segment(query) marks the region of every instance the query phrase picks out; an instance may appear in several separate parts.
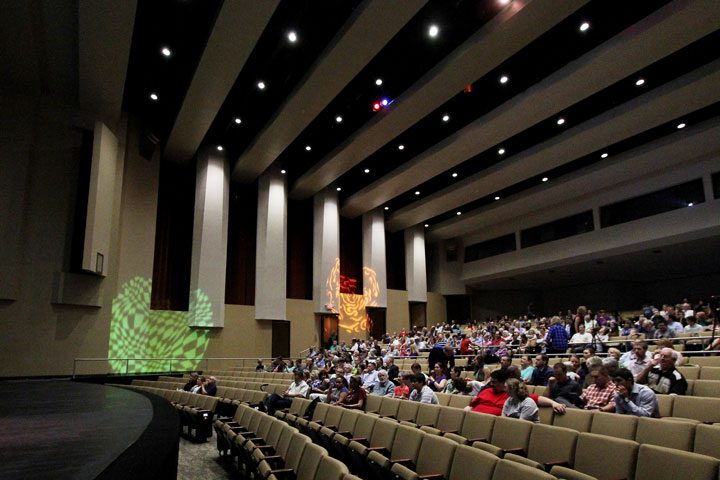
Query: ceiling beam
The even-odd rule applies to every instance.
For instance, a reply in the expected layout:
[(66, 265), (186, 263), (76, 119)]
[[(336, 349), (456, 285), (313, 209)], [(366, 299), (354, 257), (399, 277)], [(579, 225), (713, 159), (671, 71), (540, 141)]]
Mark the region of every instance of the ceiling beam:
[(389, 8), (386, 0), (366, 0), (316, 63), (302, 84), (288, 98), (277, 114), (258, 136), (250, 147), (240, 156), (233, 169), (233, 180), (247, 182), (253, 180), (277, 159), (280, 155), (312, 121), (406, 24), (425, 4), (428, 0), (412, 0), (404, 2), (401, 8)]
[(216, 20), (212, 31), (165, 147), (164, 158), (178, 162), (188, 162), (192, 159), (266, 26), (280, 1), (278, 0), (234, 0), (224, 2)]
[(585, 4), (586, 0), (528, 0), (513, 2), (439, 64), (419, 80), (400, 97), (386, 114), (378, 115), (299, 179), (291, 192), (291, 197), (301, 199), (317, 193), (426, 115), (461, 91), (468, 85), (492, 70)]
[[(709, 4), (703, 1), (670, 4), (641, 21), (581, 58), (557, 72), (524, 93), (513, 98), (498, 108), (487, 114), (350, 197), (343, 206), (341, 213), (346, 216), (354, 217), (379, 206), (418, 185), (548, 118), (652, 63), (720, 28), (720, 3)], [(464, 204), (482, 194), (476, 194), (465, 199)], [(397, 221), (394, 228), (408, 223)]]
[(78, 36), (79, 104), (82, 109), (94, 113), (109, 126), (115, 125), (120, 118), (126, 77), (132, 40), (137, 0), (130, 0), (119, 2), (111, 0), (94, 0), (92, 1), (80, 1), (78, 7)]

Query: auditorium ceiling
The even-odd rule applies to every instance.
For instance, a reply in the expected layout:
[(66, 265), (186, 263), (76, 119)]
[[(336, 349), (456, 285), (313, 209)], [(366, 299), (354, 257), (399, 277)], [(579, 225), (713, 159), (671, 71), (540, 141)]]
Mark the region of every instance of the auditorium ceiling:
[[(67, 30), (76, 29), (79, 61), (78, 95), (81, 105), (92, 103), (91, 94), (100, 91), (109, 116), (119, 108), (141, 118), (143, 133), (159, 146), (165, 161), (192, 162), (200, 147), (221, 148), (231, 163), (232, 180), (249, 184), (270, 167), (287, 174), (290, 199), (305, 199), (328, 187), (339, 191), (342, 215), (353, 218), (377, 208), (385, 209), (387, 229), (393, 231), (424, 224), (430, 239), (445, 240), (477, 232), (484, 227), (483, 218), (525, 196), (541, 192), (564, 179), (578, 177), (630, 152), (685, 134), (697, 126), (716, 121), (720, 110), (720, 1), (451, 0), (142, 0), (77, 2), (76, 25), (68, 20)], [(53, 2), (40, 2), (46, 24), (52, 24)], [(57, 59), (48, 54), (41, 60), (51, 67)], [(94, 66), (82, 63), (86, 58), (96, 58)], [(59, 74), (63, 86), (74, 81)], [(544, 198), (535, 206), (552, 203), (552, 198)]]

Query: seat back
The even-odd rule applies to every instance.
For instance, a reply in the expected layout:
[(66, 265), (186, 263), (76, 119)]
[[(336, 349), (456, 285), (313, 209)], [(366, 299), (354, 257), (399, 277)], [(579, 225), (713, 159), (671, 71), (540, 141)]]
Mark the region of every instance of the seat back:
[(720, 398), (710, 398), (683, 396), (676, 396), (673, 402), (673, 408), (672, 412), (673, 417), (678, 417), (694, 419), (704, 423), (720, 423)]
[(695, 380), (694, 382), (692, 394), (693, 396), (702, 397), (707, 397), (720, 398), (720, 380)]
[(488, 441), (491, 439), (495, 421), (498, 417), (492, 415), (470, 411), (465, 413), (465, 418), (463, 422), (460, 434), (471, 442), (476, 441)]
[(439, 413), (436, 425), (436, 428), (440, 429), (443, 432), (460, 432), (465, 416), (465, 412), (462, 410), (450, 407), (441, 407)]
[(433, 427), (437, 424), (438, 416), (439, 416), (441, 407), (439, 405), (431, 404), (424, 404), (420, 403), (414, 423), (419, 426), (429, 426)]
[(285, 468), (289, 468), (296, 472), (298, 471), (298, 468), (305, 449), (307, 445), (310, 445), (310, 438), (300, 433), (293, 433), (286, 455), (284, 459)]
[(574, 459), (574, 453), (579, 433), (571, 429), (540, 424), (534, 424), (530, 436), (527, 453), (527, 458), (542, 464), (554, 462), (566, 462), (572, 466)]
[[(634, 474), (638, 448), (638, 444), (630, 440), (620, 439), (589, 433), (579, 433), (575, 454), (574, 469), (601, 480), (632, 479)], [(598, 461), (602, 458), (608, 461)]]
[(456, 442), (436, 435), (426, 434), (422, 436), (422, 440), (416, 464), (415, 471), (418, 475), (441, 474), (443, 478), (448, 478), (453, 460), (455, 450), (458, 445)]
[(378, 410), (378, 414), (382, 416), (387, 416), (395, 418), (397, 415), (398, 410), (400, 406), (401, 400), (399, 399), (388, 397), (382, 397), (382, 401)]
[(456, 448), (450, 472), (446, 480), (491, 480), (493, 474), (498, 461), (497, 457), (491, 454), (469, 446), (459, 445)]
[(340, 420), (337, 426), (337, 431), (342, 432), (352, 432), (354, 429), (359, 416), (363, 414), (357, 410), (344, 409)]
[(328, 411), (325, 418), (323, 422), (324, 425), (330, 427), (336, 427), (339, 425), (343, 412), (347, 411), (343, 407), (337, 406), (329, 406)]
[(423, 437), (427, 435), (419, 429), (404, 425), (397, 425), (397, 431), (391, 449), (391, 460), (396, 459), (410, 459), (414, 466), (417, 464), (419, 452)]
[(682, 373), (686, 380), (694, 380), (700, 378), (701, 367), (693, 365), (686, 366), (682, 366), (676, 367), (679, 372)]
[(378, 420), (377, 417), (370, 415), (361, 414), (363, 415), (359, 415), (354, 428), (352, 431), (352, 436), (355, 438), (371, 438), (375, 425)]
[(593, 411), (577, 409), (569, 409), (566, 410), (565, 414), (555, 414), (553, 417), (553, 425), (561, 427), (568, 428), (581, 432), (590, 432), (593, 418)]
[(372, 395), (367, 395), (365, 402), (365, 411), (374, 413), (379, 411), (383, 398), (378, 396)]
[(697, 424), (695, 427), (695, 435), (693, 447), (693, 452), (709, 456), (720, 459), (720, 425), (711, 425)]
[(659, 395), (656, 397), (658, 402), (659, 412), (660, 417), (668, 417), (672, 416), (673, 403), (675, 396), (671, 395)]
[(689, 360), (695, 365), (698, 365), (704, 368), (707, 367), (720, 367), (720, 357), (706, 356), (708, 357), (693, 357)]
[(452, 395), (444, 393), (438, 392), (436, 393), (439, 403), (439, 405), (444, 406), (448, 406)]
[(686, 451), (692, 451), (696, 425), (694, 423), (653, 418), (641, 417), (638, 421), (637, 431), (635, 441), (641, 444), (649, 444)]
[(315, 408), (314, 413), (313, 411), (312, 421), (319, 423), (323, 423), (330, 409), (330, 405), (325, 403), (318, 403)]
[(499, 460), (493, 474), (492, 480), (516, 480), (520, 479), (527, 480), (556, 480), (555, 477), (539, 469), (535, 468), (512, 461), (506, 460)]
[(406, 421), (414, 423), (416, 418), (420, 403), (412, 401), (406, 400), (408, 401), (401, 401), (398, 410), (396, 419), (399, 421)]
[(448, 405), (455, 408), (459, 408), (464, 409), (469, 403), (472, 398), (468, 396), (458, 395), (451, 395)]
[(304, 450), (297, 471), (296, 480), (313, 480), (315, 477), (322, 458), (327, 456), (327, 452), (321, 447), (312, 443), (308, 443)]
[(382, 447), (391, 450), (398, 428), (398, 424), (392, 420), (378, 419), (375, 423), (372, 434), (369, 438), (369, 447)]
[(491, 444), (504, 450), (513, 450), (518, 449), (527, 452), (531, 430), (533, 426), (533, 422), (507, 417), (498, 417), (495, 421), (492, 434)]
[(282, 428), (275, 450), (277, 454), (283, 458), (287, 458), (288, 450), (293, 439), (295, 434), (299, 433), (297, 429), (286, 424)]
[(348, 468), (341, 462), (329, 456), (323, 456), (320, 461), (319, 467), (314, 480), (343, 480), (349, 473)]
[(257, 430), (255, 430), (256, 436), (263, 439), (267, 439), (269, 435), (270, 430), (272, 426), (276, 421), (274, 417), (267, 415), (263, 414), (259, 425)]
[[(700, 369), (699, 376), (699, 380), (720, 380), (720, 366), (704, 366)], [(685, 379), (688, 379), (687, 375)]]
[(552, 425), (553, 421), (554, 413), (553, 409), (550, 407), (539, 407), (539, 415), (540, 423), (547, 425)]
[(639, 449), (637, 464), (636, 480), (656, 480), (660, 478), (681, 478), (704, 479), (717, 479), (719, 461), (715, 458), (693, 453), (678, 451), (673, 449), (647, 444), (642, 444)]
[(612, 436), (629, 440), (635, 440), (638, 418), (631, 415), (619, 415), (614, 413), (596, 412), (593, 417), (590, 433)]
[(285, 426), (287, 426), (284, 422), (277, 420), (272, 421), (272, 422), (267, 436), (263, 437), (266, 441), (266, 444), (271, 445), (274, 447), (278, 447), (279, 440), (283, 430)]

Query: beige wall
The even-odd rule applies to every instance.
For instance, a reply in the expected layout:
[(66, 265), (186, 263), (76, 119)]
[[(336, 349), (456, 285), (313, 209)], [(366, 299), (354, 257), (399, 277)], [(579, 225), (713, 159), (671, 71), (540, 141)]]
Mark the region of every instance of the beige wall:
[(392, 290), (388, 289), (387, 294), (388, 298), (386, 318), (386, 330), (391, 333), (409, 329), (410, 322), (409, 317), (408, 292), (404, 290)]
[(434, 325), (438, 323), (445, 323), (447, 320), (446, 299), (442, 294), (434, 292), (428, 292), (428, 298), (426, 310), (427, 316), (427, 325)]
[[(297, 353), (313, 345), (319, 344), (319, 326), (315, 318), (313, 300), (307, 300), (287, 299), (286, 303), (287, 307), (287, 318), (291, 323), (291, 342), (290, 349), (291, 355), (297, 355)], [(270, 348), (268, 343), (268, 349)]]

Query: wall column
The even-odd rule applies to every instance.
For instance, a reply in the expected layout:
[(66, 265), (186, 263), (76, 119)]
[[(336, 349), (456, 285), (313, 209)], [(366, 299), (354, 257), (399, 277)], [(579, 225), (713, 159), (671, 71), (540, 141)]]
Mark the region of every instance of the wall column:
[(259, 178), (258, 191), (256, 270), (255, 307), (255, 318), (259, 320), (286, 320), (286, 295), (287, 267), (286, 263), (287, 253), (287, 192), (285, 178), (278, 170), (271, 169)]
[[(197, 165), (195, 207), (190, 287), (190, 296), (188, 322), (189, 326), (210, 327), (224, 327), (225, 286), (229, 197), (229, 171), (228, 164), (223, 153), (214, 147), (207, 147), (199, 152)], [(210, 311), (199, 306), (208, 305), (208, 300), (211, 307)]]
[(340, 276), (339, 261), (339, 207), (337, 193), (328, 189), (317, 194), (314, 199), (313, 240), (313, 304), (316, 312), (327, 312), (326, 304), (332, 304), (333, 309), (337, 311), (339, 304), (338, 292), (335, 287), (339, 287)]
[(363, 247), (363, 282), (366, 306), (387, 308), (387, 286), (384, 214), (382, 209), (376, 209), (364, 215), (362, 219)]
[(408, 301), (413, 302), (427, 302), (427, 285), (426, 260), (424, 230), (423, 225), (417, 225), (404, 231), (405, 244), (406, 266), (406, 285), (408, 293)]

